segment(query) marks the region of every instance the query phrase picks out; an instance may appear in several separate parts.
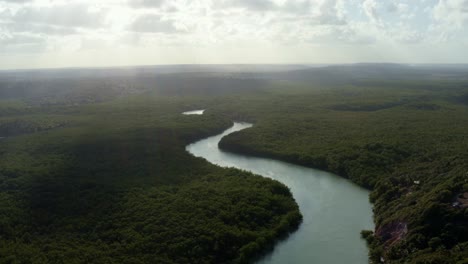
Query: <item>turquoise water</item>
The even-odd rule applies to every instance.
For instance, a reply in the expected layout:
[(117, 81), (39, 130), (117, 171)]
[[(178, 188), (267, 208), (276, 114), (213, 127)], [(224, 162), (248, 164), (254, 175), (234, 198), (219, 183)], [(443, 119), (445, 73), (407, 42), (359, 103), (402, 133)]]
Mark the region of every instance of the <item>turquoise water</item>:
[(198, 157), (202, 157), (214, 164), (224, 167), (233, 167), (249, 171), (270, 178), (277, 180), (288, 186), (297, 202), (304, 217), (303, 222), (297, 231), (292, 234), (285, 240), (277, 244), (273, 251), (258, 262), (262, 264), (271, 263), (292, 263), (339, 264), (343, 263), (352, 264), (368, 263), (367, 250), (365, 243), (360, 237), (360, 231), (364, 229), (373, 229), (372, 214), (372, 209), (368, 199), (369, 192), (345, 179), (330, 173), (270, 159), (252, 157), (224, 152), (218, 149), (218, 142), (225, 136), (233, 132), (249, 128), (252, 124), (244, 123), (234, 123), (233, 127), (218, 135), (201, 140), (187, 146), (187, 151)]

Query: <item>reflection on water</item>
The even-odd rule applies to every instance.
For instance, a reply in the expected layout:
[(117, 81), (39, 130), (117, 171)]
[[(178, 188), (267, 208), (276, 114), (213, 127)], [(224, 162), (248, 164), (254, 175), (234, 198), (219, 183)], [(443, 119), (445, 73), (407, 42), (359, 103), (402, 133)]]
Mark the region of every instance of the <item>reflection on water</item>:
[(218, 149), (218, 142), (226, 135), (253, 126), (247, 123), (234, 123), (233, 127), (218, 135), (204, 139), (192, 144), (188, 145), (186, 149), (195, 156), (204, 158), (214, 164), (225, 167), (233, 167), (249, 171), (267, 177), (278, 180), (288, 186), (297, 202), (304, 217), (303, 222), (297, 231), (276, 246), (273, 252), (262, 259), (258, 263), (306, 263), (327, 264), (342, 263), (357, 264), (368, 263), (367, 250), (365, 243), (360, 237), (360, 231), (364, 229), (373, 229), (371, 205), (368, 200), (368, 191), (343, 178), (327, 172), (295, 165), (270, 159), (258, 158), (224, 152)]
[(191, 110), (193, 111), (188, 111), (181, 113), (184, 115), (203, 115), (203, 114), (205, 110)]

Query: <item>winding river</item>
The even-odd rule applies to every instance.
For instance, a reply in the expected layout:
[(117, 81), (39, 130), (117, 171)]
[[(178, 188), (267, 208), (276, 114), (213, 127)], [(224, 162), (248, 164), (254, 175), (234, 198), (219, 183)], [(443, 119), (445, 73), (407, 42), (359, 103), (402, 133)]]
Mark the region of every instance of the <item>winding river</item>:
[(270, 159), (252, 157), (224, 152), (218, 149), (218, 143), (225, 135), (251, 127), (253, 125), (246, 123), (235, 123), (232, 127), (218, 135), (207, 138), (186, 146), (187, 151), (198, 157), (202, 157), (214, 164), (225, 167), (233, 167), (245, 170), (277, 180), (288, 186), (297, 202), (304, 217), (303, 222), (297, 231), (292, 234), (285, 240), (277, 244), (273, 252), (261, 259), (258, 263), (295, 263), (338, 264), (342, 263), (357, 264), (368, 263), (367, 250), (365, 243), (360, 237), (360, 231), (364, 229), (373, 229), (371, 205), (368, 200), (368, 191), (339, 176), (327, 172)]

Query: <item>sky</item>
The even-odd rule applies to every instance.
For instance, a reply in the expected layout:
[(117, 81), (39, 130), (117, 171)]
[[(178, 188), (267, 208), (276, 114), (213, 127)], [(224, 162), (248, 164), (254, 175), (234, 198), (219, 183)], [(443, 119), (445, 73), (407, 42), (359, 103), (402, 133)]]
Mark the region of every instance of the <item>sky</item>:
[(179, 64), (308, 64), (374, 62), (418, 63), (468, 63), (468, 0), (0, 0), (0, 69), (68, 67)]

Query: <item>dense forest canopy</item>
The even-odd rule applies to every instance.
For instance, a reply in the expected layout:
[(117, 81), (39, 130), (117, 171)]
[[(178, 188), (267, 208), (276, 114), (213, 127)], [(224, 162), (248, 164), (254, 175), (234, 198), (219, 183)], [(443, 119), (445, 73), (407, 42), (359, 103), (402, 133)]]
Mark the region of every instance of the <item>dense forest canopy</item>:
[[(240, 70), (187, 67), (179, 69), (152, 67), (91, 70), (82, 69), (0, 73), (0, 138), (0, 175), (0, 263), (201, 263), (248, 262), (269, 250), (279, 238), (296, 229), (301, 220), (301, 214), (288, 188), (278, 182), (233, 169), (221, 169), (189, 154), (183, 149), (189, 143), (222, 131), (232, 125), (232, 120), (254, 122), (254, 128), (229, 135), (221, 141), (220, 147), (230, 151), (273, 158), (334, 172), (372, 190), (370, 198), (374, 205), (376, 230), (362, 232), (369, 243), (371, 261), (385, 259), (387, 263), (468, 263), (468, 204), (465, 196), (468, 192), (468, 126), (468, 66), (414, 66), (387, 64), (361, 64), (314, 68), (300, 66), (272, 71), (271, 67)], [(207, 109), (202, 116), (183, 116), (181, 112), (195, 109)]]
[(7, 137), (0, 141), (0, 263), (221, 263), (226, 262), (243, 263), (271, 248), (274, 242), (296, 228), (301, 220), (301, 214), (287, 187), (277, 182), (234, 169), (221, 169), (187, 153), (184, 148), (188, 143), (221, 131), (232, 125), (231, 120), (210, 114), (202, 116), (183, 116), (182, 112), (202, 102), (194, 98), (133, 96), (102, 103), (69, 104), (67, 99), (60, 105), (37, 106), (26, 101), (9, 108), (10, 102), (4, 105), (10, 110), (1, 117), (0, 135)]

